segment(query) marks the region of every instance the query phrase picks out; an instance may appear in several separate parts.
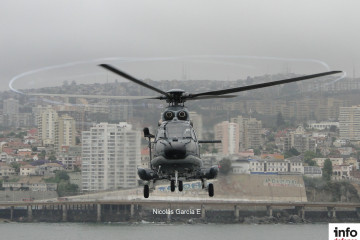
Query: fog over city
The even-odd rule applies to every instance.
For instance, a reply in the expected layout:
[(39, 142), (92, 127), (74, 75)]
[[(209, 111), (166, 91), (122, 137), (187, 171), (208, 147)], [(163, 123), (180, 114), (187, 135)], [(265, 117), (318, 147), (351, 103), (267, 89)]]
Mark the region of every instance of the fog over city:
[(350, 78), (360, 72), (360, 47), (359, 43), (360, 35), (358, 31), (360, 20), (357, 10), (360, 6), (359, 1), (324, 1), (290, 1), (286, 0), (267, 1), (253, 0), (231, 1), (167, 1), (163, 0), (147, 1), (67, 1), (13, 1), (3, 0), (0, 14), (1, 45), (0, 72), (1, 90), (7, 90), (10, 81), (15, 78), (14, 88), (27, 88), (60, 85), (64, 80), (88, 83), (112, 81), (118, 78), (98, 68), (97, 64), (104, 62), (112, 64), (142, 79), (149, 78), (154, 80), (191, 79), (230, 80), (245, 79), (250, 76), (288, 72), (307, 74), (332, 70), (344, 70)]

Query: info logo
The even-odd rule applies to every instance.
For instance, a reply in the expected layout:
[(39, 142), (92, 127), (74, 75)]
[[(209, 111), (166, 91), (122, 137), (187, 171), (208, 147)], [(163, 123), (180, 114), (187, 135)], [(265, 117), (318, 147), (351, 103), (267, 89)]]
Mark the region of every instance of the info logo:
[(329, 226), (329, 240), (360, 240), (360, 223), (330, 223)]

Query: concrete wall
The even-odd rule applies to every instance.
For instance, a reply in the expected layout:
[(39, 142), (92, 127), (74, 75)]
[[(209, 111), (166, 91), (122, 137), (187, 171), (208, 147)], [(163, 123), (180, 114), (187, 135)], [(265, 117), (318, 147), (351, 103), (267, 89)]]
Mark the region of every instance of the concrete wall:
[(307, 200), (304, 182), (302, 176), (280, 175), (252, 175), (244, 174), (242, 175), (237, 175), (219, 176), (217, 182), (214, 182), (215, 190), (215, 196), (221, 198), (235, 198), (254, 201), (276, 201), (307, 202)]

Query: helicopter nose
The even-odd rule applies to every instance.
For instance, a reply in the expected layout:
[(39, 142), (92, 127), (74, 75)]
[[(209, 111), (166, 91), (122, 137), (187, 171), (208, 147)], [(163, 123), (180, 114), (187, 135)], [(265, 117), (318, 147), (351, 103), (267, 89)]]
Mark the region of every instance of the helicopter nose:
[(172, 141), (171, 145), (167, 146), (166, 147), (164, 150), (165, 157), (171, 159), (181, 159), (186, 157), (186, 148), (184, 144), (183, 143), (173, 142)]

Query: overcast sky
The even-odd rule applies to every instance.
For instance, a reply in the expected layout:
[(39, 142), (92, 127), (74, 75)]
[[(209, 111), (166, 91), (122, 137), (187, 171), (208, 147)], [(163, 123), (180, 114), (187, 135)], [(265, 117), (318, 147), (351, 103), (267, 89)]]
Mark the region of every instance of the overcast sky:
[[(75, 80), (79, 82), (99, 82), (116, 77), (95, 66), (102, 62), (110, 63), (139, 78), (150, 78), (155, 80), (183, 78), (182, 73), (185, 68), (186, 78), (232, 80), (269, 73), (278, 73), (287, 69), (293, 72), (308, 74), (330, 70), (345, 70), (349, 76), (353, 76), (353, 68), (360, 76), (360, 1), (356, 0), (210, 0), (134, 0), (130, 1), (114, 0), (94, 0), (90, 1), (70, 0), (2, 0), (0, 11), (0, 90), (6, 90), (11, 79), (24, 73), (34, 71), (22, 78), (16, 79), (14, 86), (24, 88), (33, 86), (38, 87), (56, 83), (60, 84), (64, 80)], [(38, 71), (45, 67), (50, 67), (45, 71)], [(123, 61), (130, 58), (134, 61)], [(112, 60), (106, 58), (117, 58)]]

